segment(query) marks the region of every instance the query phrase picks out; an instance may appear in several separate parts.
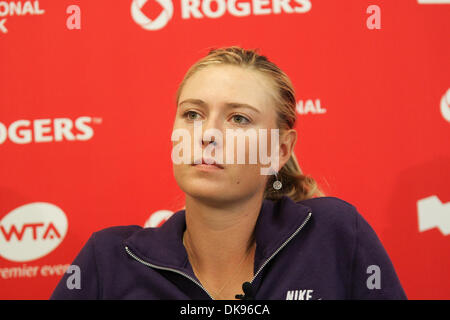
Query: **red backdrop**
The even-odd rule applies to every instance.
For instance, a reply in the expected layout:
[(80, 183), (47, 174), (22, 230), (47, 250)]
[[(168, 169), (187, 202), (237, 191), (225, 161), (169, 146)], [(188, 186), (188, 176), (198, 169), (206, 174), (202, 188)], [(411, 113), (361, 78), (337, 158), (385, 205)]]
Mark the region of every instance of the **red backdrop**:
[[(258, 48), (290, 76), (298, 95), (298, 140), (295, 151), (303, 171), (315, 178), (327, 195), (339, 197), (353, 204), (376, 231), (392, 260), (408, 297), (414, 299), (450, 299), (450, 147), (450, 42), (450, 4), (423, 4), (416, 0), (337, 1), (333, 0), (292, 0), (281, 6), (279, 0), (256, 1), (240, 0), (236, 3), (245, 14), (238, 16), (231, 0), (212, 1), (200, 0), (199, 12), (182, 10), (192, 3), (184, 0), (114, 1), (39, 0), (35, 1), (0, 1), (0, 299), (45, 299), (49, 297), (66, 265), (72, 261), (92, 232), (112, 225), (145, 224), (151, 214), (163, 210), (175, 211), (183, 207), (183, 195), (173, 178), (170, 139), (175, 111), (175, 91), (188, 67), (214, 47), (238, 45), (248, 48)], [(370, 5), (376, 5), (379, 10), (366, 12)], [(368, 28), (379, 21), (379, 29)], [(69, 5), (77, 5), (79, 9), (68, 9)]]

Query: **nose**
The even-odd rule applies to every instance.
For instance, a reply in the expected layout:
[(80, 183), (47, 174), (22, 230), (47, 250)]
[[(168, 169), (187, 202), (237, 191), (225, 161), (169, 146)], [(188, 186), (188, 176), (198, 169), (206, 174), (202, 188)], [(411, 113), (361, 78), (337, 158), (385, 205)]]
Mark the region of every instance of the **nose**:
[(209, 117), (205, 120), (202, 123), (201, 141), (202, 147), (206, 147), (211, 144), (216, 148), (220, 147), (219, 145), (220, 139), (219, 135), (223, 136), (222, 124), (220, 123), (221, 119), (220, 114), (216, 114), (214, 113), (210, 113)]
[(209, 145), (207, 144), (211, 144), (215, 147), (217, 146), (217, 142), (215, 141), (215, 137), (212, 137), (212, 141), (203, 140), (202, 138), (202, 145), (205, 147)]

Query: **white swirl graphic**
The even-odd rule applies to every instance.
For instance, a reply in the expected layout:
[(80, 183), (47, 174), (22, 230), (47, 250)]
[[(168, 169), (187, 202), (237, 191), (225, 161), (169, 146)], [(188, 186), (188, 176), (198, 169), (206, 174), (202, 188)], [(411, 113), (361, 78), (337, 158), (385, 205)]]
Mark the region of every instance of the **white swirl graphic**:
[(146, 16), (141, 10), (143, 6), (147, 3), (148, 0), (133, 0), (131, 6), (131, 14), (134, 21), (141, 26), (144, 30), (158, 30), (164, 27), (172, 17), (173, 13), (173, 5), (171, 0), (154, 0), (162, 6), (163, 10), (159, 16), (155, 19), (153, 21)]

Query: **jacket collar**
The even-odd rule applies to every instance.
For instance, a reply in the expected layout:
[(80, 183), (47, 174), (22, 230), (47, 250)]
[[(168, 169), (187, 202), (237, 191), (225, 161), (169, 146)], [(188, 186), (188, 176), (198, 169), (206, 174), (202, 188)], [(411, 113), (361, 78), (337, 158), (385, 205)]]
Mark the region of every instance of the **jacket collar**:
[[(185, 215), (185, 210), (181, 210), (174, 213), (162, 226), (155, 228), (145, 228), (138, 231), (133, 234), (128, 238), (124, 240), (124, 245), (129, 247), (130, 250), (141, 259), (157, 267), (169, 268), (178, 270), (194, 276), (193, 270), (188, 261), (187, 253), (183, 245), (182, 240), (183, 233), (186, 228)], [(254, 269), (255, 273), (265, 261), (280, 248), (283, 244), (302, 224), (306, 219), (311, 208), (298, 202), (293, 202), (288, 196), (284, 196), (276, 202), (264, 198), (255, 227), (255, 232), (256, 248)]]

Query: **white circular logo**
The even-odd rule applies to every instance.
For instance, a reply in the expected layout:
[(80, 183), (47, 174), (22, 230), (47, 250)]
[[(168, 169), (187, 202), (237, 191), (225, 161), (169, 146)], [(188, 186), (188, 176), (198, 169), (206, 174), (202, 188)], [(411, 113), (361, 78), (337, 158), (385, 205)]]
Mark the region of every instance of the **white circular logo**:
[(170, 218), (170, 217), (175, 213), (169, 210), (159, 210), (150, 215), (150, 216), (144, 225), (144, 228), (158, 227), (160, 226)]
[(443, 96), (441, 100), (440, 108), (442, 116), (443, 116), (446, 121), (450, 122), (450, 89), (448, 89), (446, 93)]
[(146, 16), (141, 10), (142, 8), (148, 0), (133, 0), (131, 6), (131, 13), (133, 20), (143, 28), (147, 30), (157, 30), (163, 28), (168, 22), (172, 18), (173, 12), (173, 5), (171, 0), (154, 0), (162, 6), (163, 10), (157, 18), (153, 21)]
[(67, 232), (68, 226), (67, 218), (64, 212), (58, 207), (50, 203), (40, 202), (35, 202), (18, 207), (10, 212), (0, 220), (0, 256), (8, 260), (18, 262), (22, 262), (34, 260), (42, 257), (48, 254), (58, 247), (63, 240)]

